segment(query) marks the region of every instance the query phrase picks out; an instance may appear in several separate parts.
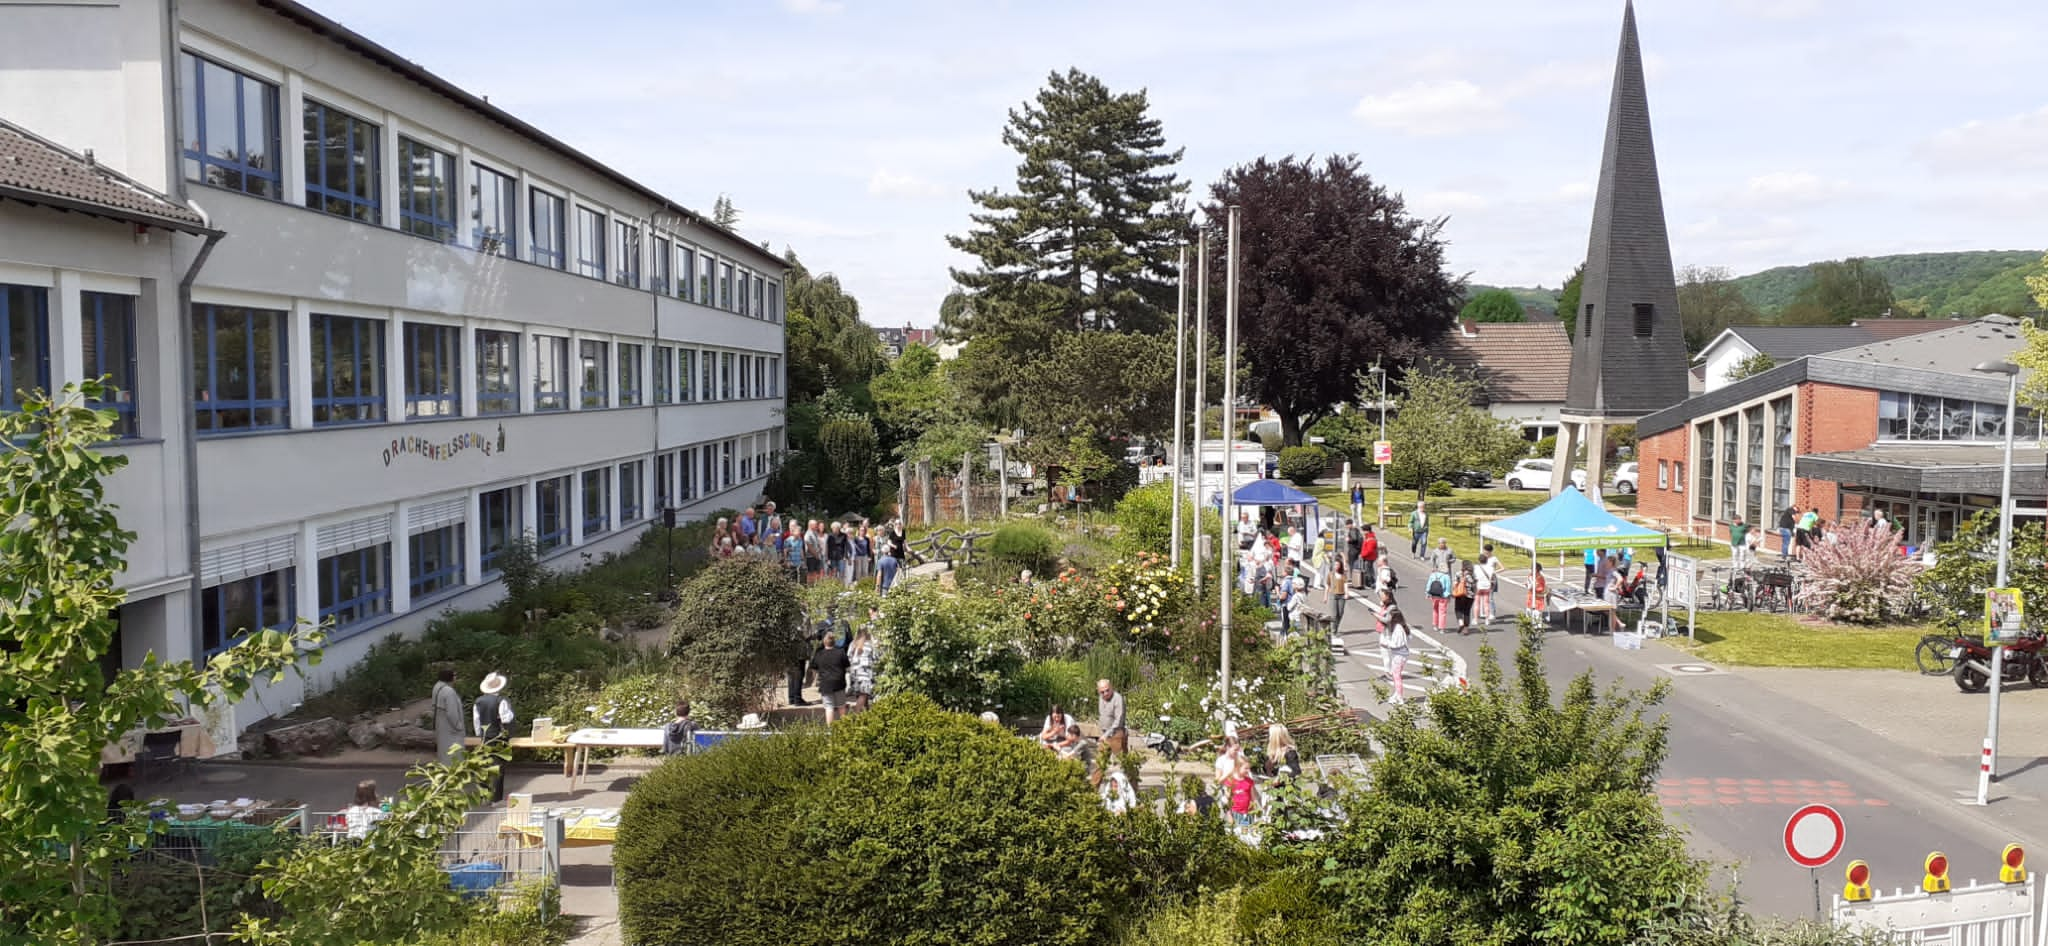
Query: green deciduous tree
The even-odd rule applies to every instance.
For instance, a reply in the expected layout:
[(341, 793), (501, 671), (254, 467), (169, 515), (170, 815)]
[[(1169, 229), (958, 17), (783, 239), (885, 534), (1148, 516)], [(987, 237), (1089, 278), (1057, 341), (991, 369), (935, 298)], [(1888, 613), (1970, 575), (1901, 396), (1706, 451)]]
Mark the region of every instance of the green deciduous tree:
[[(1418, 490), (1454, 471), (1469, 468), (1498, 470), (1525, 454), (1527, 447), (1515, 422), (1498, 419), (1474, 405), (1484, 388), (1477, 380), (1460, 375), (1437, 362), (1426, 362), (1404, 378), (1386, 431), (1393, 446), (1393, 461), (1385, 472), (1391, 481), (1415, 484)], [(1377, 385), (1359, 391), (1360, 399), (1377, 397)]]
[(1689, 353), (1697, 353), (1730, 326), (1762, 322), (1761, 312), (1739, 291), (1727, 267), (1686, 266), (1680, 273), (1677, 291), (1683, 329)]
[(1768, 371), (1777, 366), (1775, 360), (1767, 353), (1759, 352), (1740, 360), (1726, 371), (1726, 380), (1731, 383)]
[(105, 495), (104, 480), (127, 463), (125, 456), (96, 448), (110, 439), (114, 414), (87, 405), (109, 393), (100, 381), (71, 386), (53, 400), (36, 391), (24, 396), (19, 411), (0, 415), (0, 576), (0, 772), (0, 931), (0, 941), (75, 944), (99, 942), (117, 918), (108, 885), (109, 865), (143, 842), (152, 825), (147, 817), (107, 822), (105, 789), (98, 780), (101, 751), (127, 732), (240, 698), (257, 678), (279, 679), (303, 660), (317, 661), (318, 632), (259, 630), (200, 666), (148, 657), (142, 665), (107, 677), (100, 668), (117, 628), (114, 613), (125, 597), (115, 583), (133, 534), (122, 529)]
[(776, 562), (734, 558), (717, 561), (685, 583), (679, 591), (679, 605), (670, 629), (669, 647), (692, 684), (691, 691), (720, 719), (734, 719), (755, 708), (767, 685), (805, 654), (803, 605), (797, 587)]
[(1558, 305), (1558, 314), (1560, 321), (1564, 324), (1568, 338), (1576, 338), (1576, 320), (1581, 307), (1581, 299), (1584, 275), (1584, 266), (1581, 262), (1561, 286)]
[[(1226, 206), (1240, 206), (1240, 343), (1250, 382), (1247, 395), (1278, 412), (1285, 445), (1300, 445), (1303, 431), (1353, 396), (1359, 376), (1378, 358), (1390, 364), (1406, 362), (1453, 323), (1460, 295), (1459, 285), (1444, 269), (1441, 220), (1424, 221), (1409, 214), (1401, 197), (1373, 181), (1354, 156), (1334, 156), (1319, 162), (1289, 157), (1276, 162), (1264, 158), (1230, 169), (1211, 187), (1210, 221), (1223, 221)], [(1222, 295), (1225, 241), (1211, 237), (1213, 294)]]
[(837, 277), (831, 273), (815, 274), (805, 267), (792, 249), (784, 257), (789, 269), (786, 293), (788, 399), (792, 404), (815, 399), (830, 387), (861, 388), (886, 367), (886, 359), (872, 328), (862, 320), (859, 302), (843, 288)]
[[(1929, 604), (1934, 619), (1948, 630), (1981, 633), (1984, 610), (1983, 590), (1994, 586), (1999, 529), (1995, 511), (1980, 512), (1959, 526), (1953, 538), (1936, 546), (1936, 565), (1920, 573), (1915, 582), (1918, 595)], [(2021, 590), (2026, 601), (2048, 600), (2048, 543), (2039, 520), (2017, 519), (2013, 529), (2007, 585)], [(2043, 626), (2040, 609), (2028, 608), (2025, 613), (2029, 626)]]
[(1147, 335), (1132, 333), (1066, 333), (1048, 352), (1031, 362), (1031, 383), (1016, 393), (1021, 425), (1030, 439), (1057, 441), (1085, 427), (1111, 438), (1171, 436), (1175, 347), (1171, 333)]
[(1467, 301), (1459, 313), (1459, 318), (1484, 323), (1518, 323), (1526, 321), (1526, 315), (1522, 305), (1512, 292), (1505, 289), (1489, 289), (1479, 293)]
[(1863, 258), (1851, 258), (1844, 260), (1818, 263), (1813, 266), (1811, 280), (1803, 286), (1781, 315), (1781, 321), (1790, 324), (1845, 324), (1856, 319), (1879, 317), (1894, 306), (1894, 295), (1890, 283), (1882, 271)]

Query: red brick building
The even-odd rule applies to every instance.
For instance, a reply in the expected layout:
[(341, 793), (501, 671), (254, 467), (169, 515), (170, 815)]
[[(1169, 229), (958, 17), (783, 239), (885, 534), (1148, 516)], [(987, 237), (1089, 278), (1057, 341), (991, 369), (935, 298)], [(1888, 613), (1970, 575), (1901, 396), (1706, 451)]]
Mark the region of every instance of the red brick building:
[[(2005, 421), (2006, 377), (1973, 371), (1981, 362), (2008, 359), (2025, 345), (2015, 319), (1991, 316), (1938, 331), (1803, 357), (1648, 416), (1638, 422), (1639, 514), (1679, 528), (1709, 526), (1723, 540), (1735, 516), (1772, 528), (1785, 508), (1817, 509), (1830, 523), (1883, 510), (1903, 527), (1907, 545), (1946, 539), (1970, 514), (1997, 507)], [(2037, 497), (2044, 492), (2041, 418), (2023, 408), (2016, 424), (2014, 494)]]

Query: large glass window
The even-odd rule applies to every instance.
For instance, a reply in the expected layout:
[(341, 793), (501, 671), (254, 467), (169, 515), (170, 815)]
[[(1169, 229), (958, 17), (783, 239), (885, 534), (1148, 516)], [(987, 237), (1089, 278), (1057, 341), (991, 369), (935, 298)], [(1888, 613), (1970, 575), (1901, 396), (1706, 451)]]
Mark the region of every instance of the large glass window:
[[(112, 388), (99, 406), (117, 413), (113, 432), (120, 437), (138, 437), (137, 414), (137, 363), (135, 343), (134, 296), (89, 292), (81, 293), (82, 313), (81, 335), (84, 373), (89, 378), (109, 377)], [(7, 307), (6, 301), (0, 298), (0, 312)]]
[(464, 561), (463, 524), (453, 524), (414, 535), (409, 538), (409, 587), (412, 598), (416, 601), (463, 584)]
[[(1698, 478), (1695, 485), (1694, 515), (1711, 520), (1715, 463), (1714, 452), (1717, 444), (1714, 425), (1711, 420), (1694, 425), (1692, 440), (1698, 451), (1695, 472)], [(1678, 478), (1684, 480), (1682, 474)]]
[(203, 589), (201, 595), (201, 646), (205, 654), (210, 655), (223, 651), (257, 630), (289, 630), (295, 621), (294, 592), (294, 569), (288, 567)]
[(1789, 508), (1792, 502), (1793, 472), (1793, 397), (1785, 396), (1770, 403), (1774, 426), (1772, 438), (1773, 450), (1772, 500), (1770, 507), (1764, 510), (1764, 519), (1758, 524), (1768, 526), (1775, 522), (1774, 513)]
[(618, 402), (620, 406), (638, 406), (644, 403), (643, 368), (642, 364), (645, 348), (644, 344), (620, 343), (617, 347)]
[(517, 231), (516, 179), (479, 164), (472, 164), (472, 179), (470, 183), (472, 235), (476, 248), (485, 254), (517, 257)]
[[(2002, 442), (2004, 435), (2005, 405), (2001, 402), (1975, 402), (1953, 398), (1897, 392), (1881, 392), (1879, 406), (1879, 440)], [(2015, 436), (2021, 439), (2033, 439), (2038, 435), (2040, 418), (2031, 411), (2022, 409), (2017, 412)]]
[(675, 402), (676, 350), (673, 346), (657, 346), (654, 351), (653, 374), (654, 404), (670, 404)]
[(582, 409), (602, 409), (609, 406), (609, 372), (607, 342), (586, 339), (579, 342), (579, 404)]
[(0, 410), (15, 411), (20, 409), (22, 392), (49, 388), (48, 290), (40, 287), (0, 285)]
[(765, 288), (765, 278), (758, 276), (753, 281), (754, 303), (754, 313), (756, 317), (765, 319), (769, 317), (766, 303)]
[(663, 295), (671, 293), (671, 271), (673, 264), (673, 252), (671, 240), (657, 235), (653, 240), (649, 289)]
[(782, 309), (781, 288), (779, 283), (769, 283), (767, 287), (767, 318), (773, 322), (780, 322), (782, 318)]
[(1717, 458), (1720, 475), (1720, 518), (1727, 519), (1739, 511), (1737, 485), (1741, 463), (1739, 449), (1739, 425), (1737, 416), (1731, 414), (1720, 419), (1719, 426), (1721, 445)]
[(750, 294), (751, 272), (742, 268), (737, 272), (738, 286), (738, 313), (744, 316), (751, 315)]
[(608, 467), (585, 471), (581, 475), (582, 527), (585, 538), (610, 531), (610, 471)]
[(702, 254), (697, 264), (698, 278), (698, 291), (695, 300), (707, 306), (715, 306), (718, 302), (714, 283), (715, 279), (716, 259), (706, 254)]
[[(287, 371), (286, 312), (235, 306), (198, 305), (193, 307), (195, 429), (200, 432), (281, 429), (289, 424)], [(11, 327), (7, 337), (15, 337)]]
[(678, 479), (676, 495), (678, 502), (690, 501), (696, 494), (696, 485), (699, 481), (698, 476), (698, 448), (692, 447), (680, 451), (677, 472)]
[(616, 278), (619, 284), (634, 288), (640, 288), (642, 233), (637, 223), (625, 220), (619, 220), (614, 223), (617, 236), (617, 251), (619, 255)]
[(347, 424), (380, 421), (385, 418), (385, 401), (382, 371), (384, 362), (384, 323), (378, 320), (317, 314), (311, 318), (312, 404), (315, 425)]
[(476, 333), (478, 400), (478, 412), (482, 415), (518, 412), (518, 391), (520, 335), (515, 332), (478, 329)]
[(459, 352), (461, 331), (460, 327), (408, 322), (404, 327), (405, 360), (406, 417), (410, 419), (458, 416), (460, 412), (460, 379)]
[(751, 367), (752, 357), (746, 354), (741, 354), (737, 356), (738, 384), (738, 398), (747, 399), (752, 396), (751, 385)]
[(1767, 456), (1764, 406), (1756, 404), (1743, 412), (1744, 461), (1746, 466), (1745, 503), (1742, 511), (1746, 521), (1754, 525), (1765, 524), (1763, 505), (1765, 464)]
[(564, 269), (566, 261), (566, 217), (563, 198), (537, 188), (531, 188), (529, 196), (531, 223), (532, 261), (537, 264), (557, 269)]
[(401, 229), (442, 243), (451, 240), (455, 231), (453, 189), (455, 182), (455, 161), (454, 156), (402, 136), (399, 140), (399, 212)]
[(305, 205), (310, 208), (367, 223), (381, 223), (380, 186), (380, 132), (378, 126), (330, 106), (308, 99), (304, 106)]
[(680, 249), (677, 279), (679, 295), (686, 300), (695, 300), (701, 298), (696, 285), (696, 278), (698, 267), (698, 255), (692, 247), (683, 244)]
[(569, 501), (570, 479), (567, 475), (541, 480), (536, 483), (536, 510), (538, 519), (536, 541), (540, 552), (547, 552), (563, 547), (569, 540)]
[(493, 576), (498, 572), (497, 562), (500, 556), (523, 531), (522, 486), (512, 486), (479, 494), (479, 513), (481, 569), (485, 578)]
[(734, 398), (734, 376), (735, 354), (731, 352), (720, 352), (719, 389), (719, 400), (730, 400)]
[(269, 199), (282, 198), (278, 87), (190, 53), (179, 54), (185, 93), (181, 102), (183, 126), (181, 148), (185, 178)]
[(533, 410), (538, 411), (554, 411), (567, 409), (568, 371), (568, 338), (555, 336), (537, 335), (532, 338), (534, 343)]
[(675, 454), (663, 453), (655, 457), (654, 473), (655, 507), (657, 511), (666, 509), (674, 505)]
[(602, 280), (607, 278), (606, 250), (607, 232), (605, 214), (586, 207), (575, 207), (577, 260), (576, 272), (584, 276)]
[(320, 619), (332, 621), (339, 631), (390, 612), (389, 544), (380, 543), (369, 547), (340, 553), (321, 559), (319, 563)]
[(719, 266), (720, 283), (719, 288), (719, 307), (729, 311), (734, 309), (733, 285), (734, 281), (734, 265), (729, 262), (721, 262)]
[(707, 443), (698, 448), (702, 459), (699, 486), (701, 495), (710, 495), (721, 489), (718, 473), (718, 445)]
[(682, 349), (679, 353), (679, 373), (678, 402), (687, 403), (696, 399), (694, 395), (707, 388), (693, 388), (700, 357), (697, 349)]
[(721, 489), (730, 487), (736, 482), (735, 475), (735, 441), (728, 439), (719, 443), (720, 462), (720, 474), (718, 482)]

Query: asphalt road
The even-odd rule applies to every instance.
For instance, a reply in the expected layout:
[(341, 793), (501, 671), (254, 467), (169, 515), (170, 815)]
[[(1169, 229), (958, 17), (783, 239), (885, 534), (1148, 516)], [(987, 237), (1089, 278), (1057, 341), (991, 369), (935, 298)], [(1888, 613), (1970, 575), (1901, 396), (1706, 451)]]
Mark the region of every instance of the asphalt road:
[[(1996, 880), (1998, 854), (2012, 840), (2048, 853), (2048, 818), (2014, 787), (1996, 786), (1990, 808), (1958, 803), (1974, 799), (1974, 774), (1966, 766), (1982, 733), (1958, 734), (1959, 744), (1942, 752), (1908, 753), (1854, 722), (1786, 698), (1737, 673), (1701, 663), (1652, 640), (1638, 651), (1620, 651), (1606, 634), (1581, 635), (1552, 628), (1546, 635), (1541, 658), (1555, 688), (1588, 669), (1601, 689), (1613, 681), (1644, 690), (1660, 677), (1674, 680), (1663, 710), (1670, 718), (1669, 754), (1657, 791), (1668, 815), (1687, 829), (1695, 852), (1730, 871), (1751, 910), (1785, 917), (1815, 915), (1814, 876), (1785, 856), (1782, 837), (1787, 818), (1805, 803), (1831, 804), (1844, 817), (1847, 839), (1840, 857), (1818, 872), (1823, 904), (1841, 889), (1843, 870), (1852, 858), (1869, 861), (1877, 888), (1918, 887), (1926, 854), (1938, 850), (1949, 854), (1957, 886), (1973, 878)], [(1372, 637), (1371, 615), (1353, 603), (1344, 625), (1349, 655), (1340, 661), (1339, 680), (1353, 704), (1384, 712), (1368, 684), (1384, 672)], [(1501, 620), (1492, 634), (1449, 635), (1422, 644), (1422, 649), (1453, 652), (1466, 658), (1476, 679), (1480, 648), (1489, 643), (1504, 651), (1516, 645), (1512, 621)], [(1427, 627), (1430, 610), (1423, 588), (1426, 569), (1403, 548), (1394, 552), (1402, 584), (1396, 597), (1405, 613)], [(1502, 604), (1521, 602), (1522, 588), (1509, 585)], [(1911, 712), (1911, 694), (1902, 694), (1900, 712)], [(1409, 687), (1428, 682), (1411, 673)]]

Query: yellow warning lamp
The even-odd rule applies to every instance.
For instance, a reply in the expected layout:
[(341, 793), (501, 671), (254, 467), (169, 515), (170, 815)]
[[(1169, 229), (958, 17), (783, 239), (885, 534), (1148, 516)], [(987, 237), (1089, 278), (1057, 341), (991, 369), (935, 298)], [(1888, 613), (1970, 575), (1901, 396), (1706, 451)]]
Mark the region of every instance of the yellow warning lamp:
[(1866, 862), (1861, 860), (1854, 860), (1849, 863), (1845, 872), (1846, 882), (1842, 896), (1845, 901), (1854, 902), (1869, 901), (1872, 896), (1872, 890), (1869, 885), (1870, 870)]
[(2003, 851), (2000, 872), (2000, 880), (2004, 883), (2022, 883), (2028, 879), (2028, 874), (2024, 867), (2025, 853), (2023, 847), (2017, 843), (2007, 844)]
[(1929, 893), (1950, 891), (1949, 868), (1949, 861), (1943, 853), (1938, 851), (1929, 854), (1924, 863), (1926, 873), (1922, 882), (1922, 890)]

